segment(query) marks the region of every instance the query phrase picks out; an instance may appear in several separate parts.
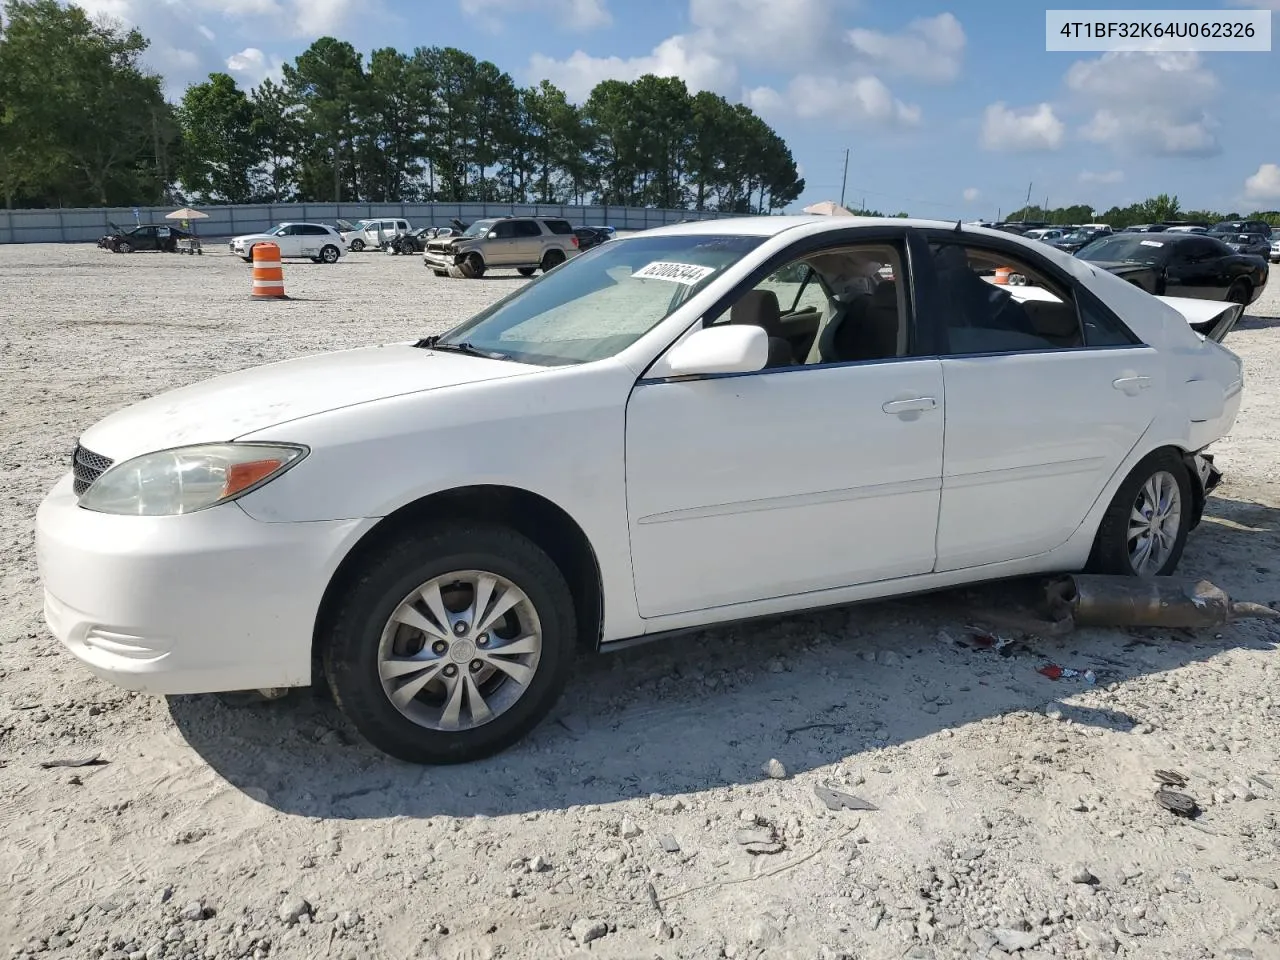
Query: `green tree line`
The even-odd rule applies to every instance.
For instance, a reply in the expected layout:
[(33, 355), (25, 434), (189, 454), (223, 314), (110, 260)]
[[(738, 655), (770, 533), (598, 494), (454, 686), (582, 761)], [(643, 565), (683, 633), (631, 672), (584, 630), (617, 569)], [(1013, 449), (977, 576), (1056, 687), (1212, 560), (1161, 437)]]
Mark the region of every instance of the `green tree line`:
[(223, 72), (188, 87), (178, 104), (166, 102), (161, 80), (140, 64), (149, 43), (140, 32), (89, 19), (82, 9), (48, 0), (7, 0), (0, 23), (0, 190), (7, 206), (116, 206), (170, 202), (365, 202), (462, 201), (584, 203), (766, 213), (783, 209), (805, 186), (786, 142), (748, 108), (708, 92), (690, 93), (681, 79), (646, 75), (633, 82), (603, 81), (579, 107), (548, 81), (524, 89), (494, 64), (452, 47), (379, 48), (366, 59), (349, 43), (324, 36), (283, 68), (283, 77), (244, 91)]
[(1161, 194), (1124, 207), (1114, 206), (1095, 215), (1093, 207), (1083, 204), (1047, 209), (1037, 204), (1014, 211), (1006, 218), (1011, 221), (1046, 222), (1050, 224), (1078, 224), (1094, 222), (1105, 223), (1117, 229), (1140, 224), (1179, 220), (1212, 224), (1221, 220), (1250, 219), (1262, 219), (1275, 226), (1280, 226), (1280, 211), (1255, 211), (1245, 214), (1234, 211), (1223, 213), (1205, 210), (1182, 210), (1177, 195)]

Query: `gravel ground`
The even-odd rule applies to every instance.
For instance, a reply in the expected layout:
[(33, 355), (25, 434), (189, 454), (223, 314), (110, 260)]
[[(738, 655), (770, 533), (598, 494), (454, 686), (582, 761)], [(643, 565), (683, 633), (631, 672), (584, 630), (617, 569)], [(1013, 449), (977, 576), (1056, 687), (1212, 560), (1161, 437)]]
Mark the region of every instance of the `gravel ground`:
[[(268, 360), (437, 332), (523, 282), (513, 273), (470, 282), (435, 278), (414, 259), (355, 254), (336, 266), (286, 263), (287, 303), (250, 303), (246, 266), (217, 249), (200, 258), (109, 254), (90, 246), (0, 246), (0, 826), (0, 951), (61, 957), (615, 957), (976, 958), (1280, 958), (1280, 701), (1276, 627), (1255, 621), (1203, 632), (1083, 630), (1062, 640), (1027, 639), (1004, 652), (961, 647), (973, 605), (1010, 604), (1021, 588), (1005, 585), (720, 630), (583, 662), (555, 716), (511, 752), (472, 767), (424, 769), (393, 762), (362, 744), (326, 698), (306, 690), (261, 706), (215, 697), (160, 698), (123, 693), (85, 673), (44, 631), (32, 543), (37, 502), (63, 471), (77, 433), (112, 410), (165, 389)], [(1189, 543), (1182, 571), (1208, 577), (1242, 600), (1280, 601), (1280, 406), (1280, 292), (1273, 285), (1227, 342), (1248, 364), (1245, 402), (1234, 434), (1216, 448), (1226, 477)], [(1154, 803), (1155, 769), (1180, 770), (1205, 812), (1196, 822), (1175, 818)], [(876, 805), (872, 811), (828, 810), (814, 794), (828, 784)], [(1035, 670), (1047, 660), (1097, 673), (1097, 685), (1047, 679)], [(97, 756), (102, 765), (42, 769), (41, 762)]]

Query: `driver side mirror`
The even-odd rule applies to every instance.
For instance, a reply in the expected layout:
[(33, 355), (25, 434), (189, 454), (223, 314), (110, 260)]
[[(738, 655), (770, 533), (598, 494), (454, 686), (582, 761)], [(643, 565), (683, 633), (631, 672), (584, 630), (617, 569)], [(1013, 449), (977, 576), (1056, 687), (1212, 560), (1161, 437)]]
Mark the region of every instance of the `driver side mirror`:
[(712, 374), (753, 372), (763, 369), (768, 361), (769, 349), (768, 337), (763, 328), (752, 325), (732, 325), (724, 324), (698, 330), (676, 346), (666, 355), (665, 362), (652, 372), (657, 376), (691, 376)]
[(499, 237), (497, 230), (491, 230), (487, 235), (487, 239), (498, 239)]

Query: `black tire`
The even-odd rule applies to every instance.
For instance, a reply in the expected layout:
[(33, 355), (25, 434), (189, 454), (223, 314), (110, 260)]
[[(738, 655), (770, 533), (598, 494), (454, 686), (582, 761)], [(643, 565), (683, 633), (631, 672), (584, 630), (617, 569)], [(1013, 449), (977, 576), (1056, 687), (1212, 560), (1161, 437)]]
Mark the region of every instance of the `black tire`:
[(133, 246), (127, 241), (120, 241), (115, 249), (115, 252), (127, 254), (133, 252)]
[(338, 248), (330, 243), (321, 248), (320, 262), (331, 265), (337, 263), (340, 257), (340, 252)]
[(240, 258), (245, 262), (248, 263), (252, 263), (252, 257), (250, 256)]
[(359, 239), (353, 239), (349, 245), (350, 252), (360, 252), (364, 250), (365, 246), (364, 242)]
[(433, 269), (433, 274), (437, 277), (448, 277), (449, 273), (447, 270)]
[(528, 277), (532, 276), (535, 272), (537, 268), (533, 267), (520, 267), (516, 270), (521, 276)]
[[(460, 522), (424, 529), (394, 542), (369, 557), (341, 588), (341, 600), (321, 628), (322, 656), (327, 682), (340, 709), (371, 744), (398, 759), (419, 764), (447, 764), (469, 762), (496, 754), (526, 736), (554, 708), (569, 674), (576, 646), (577, 628), (571, 594), (562, 572), (536, 544), (511, 529), (496, 524)], [(379, 679), (378, 648), (384, 626), (404, 597), (434, 577), (465, 570), (488, 571), (517, 585), (529, 599), (537, 614), (544, 640), (535, 672), (522, 696), (488, 722), (457, 732), (429, 729), (410, 720), (391, 703)]]
[(540, 266), (544, 274), (565, 261), (565, 256), (563, 252), (559, 250), (554, 249), (546, 252), (543, 257)]
[(1249, 281), (1242, 278), (1238, 278), (1229, 286), (1225, 299), (1226, 301), (1246, 306), (1249, 304), (1252, 293), (1252, 287)]
[(1182, 555), (1190, 527), (1193, 507), (1192, 480), (1180, 455), (1174, 451), (1166, 449), (1153, 452), (1138, 463), (1118, 489), (1100, 524), (1087, 568), (1089, 572), (1125, 576), (1139, 576), (1130, 558), (1128, 533), (1131, 513), (1134, 509), (1140, 492), (1150, 478), (1161, 472), (1169, 473), (1176, 482), (1180, 499), (1179, 527), (1169, 556), (1154, 575), (1167, 576), (1174, 572)]
[(486, 268), (482, 256), (478, 253), (473, 252), (467, 255), (463, 261), (458, 265), (459, 271), (464, 278), (471, 279), (478, 279), (483, 276)]

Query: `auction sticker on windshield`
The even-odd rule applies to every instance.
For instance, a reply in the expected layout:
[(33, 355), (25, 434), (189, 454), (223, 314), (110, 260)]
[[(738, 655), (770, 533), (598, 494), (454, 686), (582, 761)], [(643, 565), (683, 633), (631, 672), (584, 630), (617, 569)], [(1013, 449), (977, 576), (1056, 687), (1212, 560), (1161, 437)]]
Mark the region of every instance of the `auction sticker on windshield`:
[(663, 261), (653, 261), (632, 274), (632, 278), (649, 279), (657, 279), (691, 285), (695, 284), (715, 272), (715, 268), (701, 265)]
[(1140, 245), (1155, 247), (1163, 247), (1163, 242), (1147, 240), (1141, 240)]

